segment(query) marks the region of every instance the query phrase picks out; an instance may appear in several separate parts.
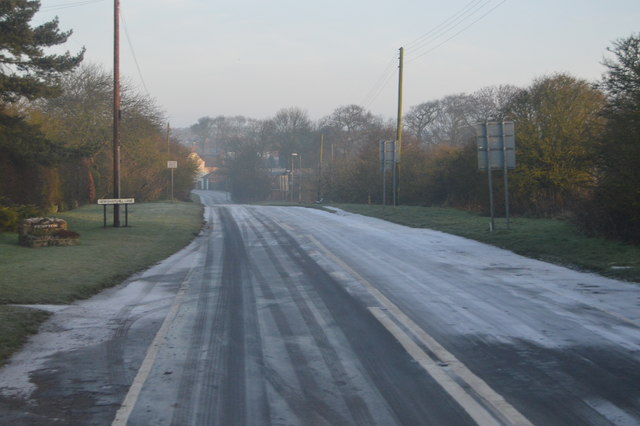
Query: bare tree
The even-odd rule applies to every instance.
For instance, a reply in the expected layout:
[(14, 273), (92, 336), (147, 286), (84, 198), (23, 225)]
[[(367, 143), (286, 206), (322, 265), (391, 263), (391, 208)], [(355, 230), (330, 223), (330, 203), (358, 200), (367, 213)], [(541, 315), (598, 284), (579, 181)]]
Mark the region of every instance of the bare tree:
[(305, 149), (311, 139), (312, 123), (306, 111), (295, 107), (280, 109), (264, 128), (265, 134), (269, 139), (271, 144), (279, 153), (280, 163), (281, 167), (287, 167), (287, 160), (291, 154)]
[(476, 109), (476, 103), (473, 96), (466, 94), (457, 94), (444, 97), (438, 103), (439, 107), (439, 111), (434, 121), (429, 127), (430, 130), (428, 143), (433, 144), (444, 144), (454, 146), (462, 146), (473, 133), (473, 124), (475, 123)]
[(512, 85), (501, 85), (499, 86), (488, 86), (477, 91), (472, 95), (475, 99), (476, 103), (475, 107), (474, 116), (475, 120), (479, 122), (491, 121), (495, 120), (500, 121), (506, 119), (505, 113), (505, 109), (514, 98), (520, 89)]
[(425, 102), (410, 108), (409, 112), (405, 115), (404, 120), (407, 130), (416, 137), (417, 142), (421, 144), (426, 142), (425, 137), (429, 127), (436, 119), (439, 113), (440, 106), (438, 101), (428, 101), (430, 102)]
[(329, 116), (321, 120), (320, 126), (324, 129), (323, 132), (328, 133), (335, 142), (343, 157), (349, 156), (364, 145), (369, 139), (370, 132), (379, 130), (383, 125), (382, 120), (360, 106), (356, 105), (349, 105), (338, 108)]

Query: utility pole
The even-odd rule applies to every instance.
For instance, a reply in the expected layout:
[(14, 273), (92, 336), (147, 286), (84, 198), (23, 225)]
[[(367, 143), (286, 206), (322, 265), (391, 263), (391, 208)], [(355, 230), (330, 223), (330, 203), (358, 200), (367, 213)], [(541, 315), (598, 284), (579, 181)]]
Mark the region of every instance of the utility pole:
[[(120, 173), (120, 121), (121, 117), (120, 104), (119, 52), (119, 0), (114, 0), (114, 88), (113, 111), (113, 180), (114, 198), (118, 199), (121, 198)], [(120, 227), (120, 218), (119, 205), (114, 203), (113, 227)]]
[(318, 184), (317, 201), (321, 201), (322, 199), (322, 165), (323, 161), (324, 143), (324, 136), (325, 135), (321, 134), (320, 145), (319, 167), (318, 170)]
[(168, 121), (167, 126), (167, 153), (168, 155), (167, 160), (170, 160), (170, 124)]
[[(170, 150), (170, 125), (171, 124), (167, 123), (167, 151), (168, 155), (167, 160), (167, 165), (169, 166), (171, 161)], [(174, 199), (174, 168), (172, 164), (170, 168), (171, 176), (171, 183), (170, 198), (173, 203)]]
[(399, 68), (398, 91), (398, 99), (397, 122), (396, 137), (394, 153), (393, 176), (393, 205), (397, 207), (398, 200), (399, 178), (402, 147), (402, 103), (403, 81), (403, 64), (404, 50), (402, 46), (399, 50)]

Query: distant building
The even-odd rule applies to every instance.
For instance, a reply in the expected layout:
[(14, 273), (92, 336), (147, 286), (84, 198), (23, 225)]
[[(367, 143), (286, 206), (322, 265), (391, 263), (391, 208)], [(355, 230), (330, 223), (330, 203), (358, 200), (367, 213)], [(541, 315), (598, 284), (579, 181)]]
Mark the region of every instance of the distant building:
[[(197, 164), (196, 183), (196, 188), (208, 190), (209, 189), (213, 189), (216, 185), (217, 176), (215, 176), (215, 173), (219, 168), (211, 164), (207, 164), (207, 161), (194, 151), (189, 154), (189, 158), (190, 158)], [(209, 160), (213, 163), (212, 159)]]

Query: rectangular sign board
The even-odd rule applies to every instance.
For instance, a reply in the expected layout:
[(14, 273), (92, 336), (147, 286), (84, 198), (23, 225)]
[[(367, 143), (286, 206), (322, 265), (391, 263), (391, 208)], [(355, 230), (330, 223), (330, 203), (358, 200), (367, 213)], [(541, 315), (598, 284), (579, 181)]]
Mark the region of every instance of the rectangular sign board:
[(97, 202), (98, 205), (105, 205), (124, 204), (134, 204), (136, 199), (132, 198), (114, 198), (112, 199), (98, 199)]
[(478, 168), (483, 171), (490, 167), (493, 170), (503, 170), (506, 164), (507, 169), (513, 169), (516, 167), (515, 146), (515, 130), (513, 121), (506, 122), (492, 122), (476, 124), (476, 136), (478, 151)]
[(396, 164), (400, 163), (400, 157), (398, 154), (399, 143), (398, 145), (394, 140), (387, 141), (380, 141), (380, 153), (381, 168), (391, 169), (396, 162)]
[(167, 168), (177, 168), (177, 161), (167, 161)]

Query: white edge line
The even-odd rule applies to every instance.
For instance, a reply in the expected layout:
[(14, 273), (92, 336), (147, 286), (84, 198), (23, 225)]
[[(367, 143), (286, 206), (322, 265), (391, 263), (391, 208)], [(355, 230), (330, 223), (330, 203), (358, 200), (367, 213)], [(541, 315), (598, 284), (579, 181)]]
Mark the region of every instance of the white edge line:
[(183, 282), (166, 317), (148, 349), (145, 357), (130, 387), (128, 392), (116, 414), (115, 418), (112, 423), (112, 426), (125, 426), (135, 406), (143, 386), (147, 379), (150, 373), (162, 343), (167, 334), (172, 323), (180, 307), (184, 295), (189, 286), (188, 284), (191, 278), (194, 268), (192, 268)]

